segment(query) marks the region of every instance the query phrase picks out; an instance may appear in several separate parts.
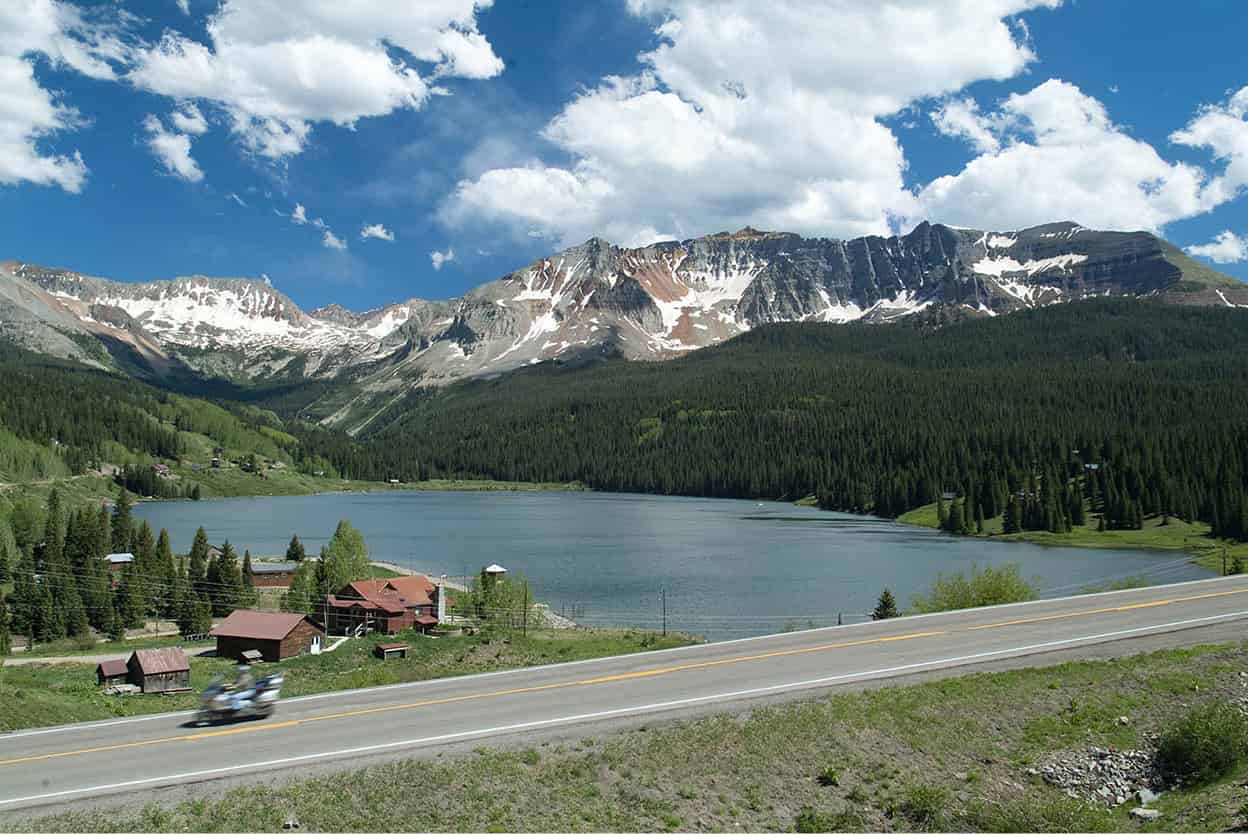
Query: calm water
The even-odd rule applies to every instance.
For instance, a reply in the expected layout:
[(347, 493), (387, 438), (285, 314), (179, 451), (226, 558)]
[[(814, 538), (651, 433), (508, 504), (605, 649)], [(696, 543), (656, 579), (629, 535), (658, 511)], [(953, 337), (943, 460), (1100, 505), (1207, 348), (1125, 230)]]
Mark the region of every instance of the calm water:
[(862, 619), (883, 587), (890, 587), (903, 605), (941, 573), (1015, 561), (1051, 596), (1122, 578), (1143, 576), (1160, 583), (1208, 576), (1176, 553), (1058, 548), (957, 538), (889, 522), (775, 503), (590, 493), (479, 493), (391, 491), (375, 493), (148, 503), (135, 508), (155, 528), (168, 527), (176, 551), (188, 550), (196, 528), (202, 525), (214, 544), (226, 540), (257, 555), (280, 555), (295, 532), (312, 554), (328, 539), (339, 519), (348, 519), (363, 532), (374, 558), (395, 562), (431, 574), (464, 575), (495, 561), (530, 578), (536, 597), (588, 624), (659, 626), (662, 588), (666, 588), (668, 625), (717, 639), (779, 631), (791, 624), (825, 624)]

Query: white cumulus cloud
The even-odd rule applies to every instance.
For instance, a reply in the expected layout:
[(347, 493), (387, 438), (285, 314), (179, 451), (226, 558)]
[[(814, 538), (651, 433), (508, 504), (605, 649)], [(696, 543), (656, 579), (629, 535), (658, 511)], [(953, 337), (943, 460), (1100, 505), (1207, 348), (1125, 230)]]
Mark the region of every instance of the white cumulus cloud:
[(1095, 228), (1160, 230), (1167, 222), (1201, 213), (1215, 205), (1207, 197), (1205, 171), (1189, 164), (1168, 162), (1149, 144), (1133, 137), (1112, 121), (1104, 105), (1067, 82), (1051, 78), (1028, 92), (1009, 96), (994, 113), (981, 114), (975, 108), (964, 108), (951, 120), (947, 104), (935, 117), (942, 130), (967, 137), (984, 152), (958, 172), (938, 178), (919, 191), (916, 217), (928, 217), (956, 225), (1010, 229), (1057, 220), (1074, 220)]
[(169, 30), (156, 45), (142, 51), (128, 78), (142, 89), (183, 100), (202, 100), (215, 103), (227, 113), (231, 128), (247, 149), (273, 160), (301, 152), (315, 123), (326, 122), (349, 127), (362, 118), (383, 116), (403, 108), (421, 108), (438, 89), (438, 77), (489, 78), (501, 72), (504, 66), (475, 24), (477, 11), (490, 5), (489, 0), (421, 0), (415, 3), (390, 0), (304, 0), (296, 7), (285, 0), (224, 0), (207, 22), (208, 44)]
[(334, 235), (332, 231), (325, 229), (323, 234), (322, 245), (327, 248), (333, 249), (339, 251), (344, 251), (348, 248), (346, 242)]
[(444, 264), (455, 260), (455, 254), (453, 248), (449, 247), (445, 252), (435, 250), (430, 253), (430, 257), (431, 263), (435, 271), (439, 271)]
[(382, 224), (366, 224), (361, 228), (360, 235), (361, 240), (376, 239), (392, 242), (396, 239), (393, 232), (389, 230)]
[(110, 80), (115, 78), (114, 64), (125, 61), (130, 51), (115, 24), (101, 21), (71, 5), (55, 0), (4, 0), (0, 8), (0, 184), (28, 183), (57, 186), (71, 193), (82, 191), (89, 171), (78, 150), (55, 153), (40, 147), (53, 136), (75, 129), (84, 122), (76, 109), (60, 102), (57, 94), (41, 85), (34, 73), (34, 63), (40, 55), (58, 69), (69, 69), (95, 79)]
[(187, 134), (199, 136), (207, 132), (209, 126), (200, 109), (192, 102), (186, 102), (170, 115), (170, 122), (177, 131)]
[(1205, 257), (1218, 264), (1238, 263), (1248, 260), (1248, 237), (1238, 236), (1229, 230), (1225, 230), (1219, 234), (1210, 243), (1186, 247), (1187, 252), (1195, 256)]
[(1224, 104), (1205, 107), (1187, 126), (1171, 135), (1171, 141), (1186, 146), (1206, 149), (1225, 165), (1222, 173), (1208, 183), (1203, 198), (1208, 205), (1217, 205), (1240, 196), (1248, 186), (1248, 85), (1232, 95)]
[(146, 144), (167, 172), (188, 182), (201, 182), (205, 175), (191, 155), (191, 138), (186, 134), (167, 130), (156, 116), (148, 113), (142, 124), (147, 135)]
[(544, 128), (542, 137), (571, 158), (571, 164), (551, 165), (539, 160), (489, 170), (461, 182), (441, 207), (440, 218), (451, 227), (482, 220), (507, 226), (518, 236), (534, 233), (568, 243), (598, 233), (620, 242), (689, 235), (752, 224), (809, 233), (849, 236), (889, 231), (897, 217), (914, 214), (916, 197), (904, 185), (905, 158), (897, 137), (880, 121), (927, 97), (946, 96), (977, 80), (1013, 78), (1035, 58), (1026, 33), (1013, 15), (1031, 9), (1059, 6), (1060, 0), (992, 0), (952, 3), (941, 0), (900, 0), (891, 3), (724, 0), (629, 0), (629, 11), (652, 21), (660, 45), (641, 56), (640, 71), (629, 77), (609, 77), (570, 101)]

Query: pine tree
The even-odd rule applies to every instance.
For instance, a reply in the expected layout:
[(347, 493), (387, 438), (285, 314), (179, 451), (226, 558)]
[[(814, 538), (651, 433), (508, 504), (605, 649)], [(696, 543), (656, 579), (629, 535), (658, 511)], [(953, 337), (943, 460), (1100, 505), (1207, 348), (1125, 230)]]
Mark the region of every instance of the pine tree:
[(948, 530), (948, 512), (943, 495), (938, 496), (937, 507), (937, 514), (938, 528), (942, 530)]
[(124, 487), (119, 487), (117, 499), (115, 503), (112, 519), (112, 527), (111, 542), (112, 552), (132, 552), (131, 539), (133, 535), (132, 518), (132, 501), (128, 492)]
[(141, 594), (136, 586), (140, 579), (132, 565), (127, 565), (122, 571), (122, 575), (117, 587), (115, 595), (115, 608), (120, 619), (122, 628), (141, 628), (145, 621), (145, 611), (143, 607)]
[(983, 535), (985, 530), (985, 522), (984, 513), (982, 505), (976, 503), (974, 511), (975, 528), (976, 534)]
[(110, 606), (105, 617), (105, 624), (104, 631), (108, 635), (109, 639), (115, 642), (120, 642), (125, 640), (126, 632), (123, 616), (114, 608)]
[(297, 563), (302, 562), (306, 557), (305, 549), (297, 535), (293, 535), (289, 544), (285, 556), (286, 561)]
[(7, 599), (4, 595), (0, 594), (0, 664), (3, 664), (3, 659), (9, 657), (11, 650), (11, 618)]
[(241, 574), (241, 588), (240, 605), (247, 608), (255, 608), (258, 602), (258, 594), (255, 587), (253, 570), (249, 548), (245, 551)]
[(891, 618), (898, 616), (898, 612), (894, 596), (887, 587), (882, 592), (878, 599), (877, 604), (872, 614), (873, 620), (879, 620)]
[(97, 520), (97, 527), (94, 539), (94, 550), (97, 556), (106, 556), (115, 551), (112, 546), (112, 516), (107, 506), (101, 506)]
[(1011, 496), (1006, 505), (1003, 521), (1003, 531), (1006, 535), (1020, 532), (1021, 528), (1021, 509), (1018, 501), (1015, 496)]
[(197, 634), (208, 634), (212, 629), (212, 605), (208, 600), (201, 598), (197, 598), (194, 603), (193, 608), (192, 633)]
[(199, 527), (195, 534), (189, 556), (188, 578), (196, 595), (206, 596), (205, 582), (209, 563), (209, 545), (206, 533), (203, 527)]
[(39, 570), (47, 570), (52, 566), (63, 567), (64, 547), (65, 542), (64, 521), (59, 491), (53, 487), (48, 498), (43, 541), (42, 557), (39, 561)]
[(157, 539), (151, 575), (156, 589), (156, 604), (161, 616), (171, 620), (176, 614), (176, 606), (174, 600), (174, 589), (178, 575), (167, 529), (162, 528)]
[(36, 585), (33, 559), (27, 552), (19, 551), (19, 557), (14, 569), (14, 588), (9, 596), (13, 619), (12, 628), (19, 633), (32, 636), (37, 620), (36, 609), (38, 602), (38, 594)]
[(210, 589), (210, 596), (214, 616), (226, 616), (240, 606), (242, 595), (242, 579), (236, 552), (231, 544), (227, 541), (223, 544), (221, 554), (210, 563), (206, 583)]

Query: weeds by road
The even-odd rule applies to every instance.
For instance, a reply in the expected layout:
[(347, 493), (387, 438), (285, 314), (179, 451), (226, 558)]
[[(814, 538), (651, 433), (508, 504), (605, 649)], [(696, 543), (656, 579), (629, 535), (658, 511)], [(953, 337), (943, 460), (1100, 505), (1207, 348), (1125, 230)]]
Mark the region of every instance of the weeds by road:
[(985, 674), (755, 709), (751, 712), (645, 726), (571, 743), (390, 763), (280, 784), (232, 789), (218, 798), (190, 800), (173, 806), (62, 814), (17, 824), (17, 831), (276, 831), (292, 819), (305, 831), (348, 830), (362, 831), (911, 830), (1055, 831), (1226, 830), (1245, 825), (1244, 765), (1200, 787), (1165, 793), (1156, 805), (1161, 819), (1143, 824), (1128, 816), (1128, 806), (1106, 811), (1071, 799), (1027, 770), (1053, 752), (1092, 746), (1134, 747), (1182, 722), (1192, 705), (1237, 699), (1247, 692), (1240, 674), (1248, 662), (1248, 645), (1157, 652), (1132, 658)]

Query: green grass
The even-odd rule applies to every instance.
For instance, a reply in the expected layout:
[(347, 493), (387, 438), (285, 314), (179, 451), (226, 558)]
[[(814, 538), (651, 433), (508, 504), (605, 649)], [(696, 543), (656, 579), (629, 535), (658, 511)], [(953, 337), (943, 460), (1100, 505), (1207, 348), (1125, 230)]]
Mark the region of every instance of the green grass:
[[(1125, 806), (1109, 812), (1068, 798), (1025, 770), (1051, 752), (1088, 745), (1133, 747), (1182, 718), (1192, 703), (1237, 696), (1248, 652), (1248, 644), (1160, 652), (1123, 659), (985, 674), (755, 708), (744, 714), (656, 722), (577, 739), (532, 743), (360, 767), (276, 784), (253, 784), (176, 803), (71, 812), (6, 825), (20, 831), (274, 831), (293, 818), (303, 830), (409, 831), (868, 830), (1070, 831), (1140, 831)], [(1241, 764), (1228, 776), (1199, 788), (1167, 791), (1156, 805), (1164, 817), (1144, 830), (1206, 831), (1241, 830), (1246, 820), (1242, 783), (1248, 772)], [(1153, 687), (1152, 679), (1186, 674), (1206, 682), (1199, 695)]]
[[(693, 642), (683, 635), (660, 636), (646, 631), (597, 631), (542, 631), (526, 637), (514, 633), (506, 640), (480, 635), (432, 639), (416, 634), (403, 634), (398, 638), (411, 643), (408, 659), (381, 661), (371, 655), (375, 643), (396, 640), (392, 635), (349, 641), (331, 653), (293, 658), (279, 664), (286, 678), (282, 694), (292, 696), (413, 681), (675, 647)], [(10, 665), (0, 667), (0, 731), (88, 720), (194, 708), (198, 701), (194, 693), (155, 698), (140, 696), (117, 697), (100, 695), (92, 664), (52, 664)], [(215, 674), (230, 674), (234, 664), (226, 659), (192, 657), (192, 687), (200, 691)], [(190, 644), (196, 651), (213, 647), (211, 643)], [(113, 644), (105, 644), (99, 653), (107, 653)]]
[(367, 578), (380, 579), (386, 579), (403, 575), (398, 572), (382, 566), (374, 565), (369, 565)]
[[(1172, 517), (1164, 526), (1160, 517), (1146, 518), (1142, 530), (1116, 530), (1096, 531), (1097, 519), (1089, 517), (1089, 524), (1073, 528), (1070, 533), (1058, 534), (1042, 531), (1028, 531), (1007, 535), (1002, 533), (1002, 516), (985, 521), (985, 536), (1002, 541), (1024, 541), (1043, 545), (1111, 549), (1149, 549), (1179, 551), (1193, 555), (1196, 564), (1211, 570), (1220, 571), (1222, 542), (1209, 537), (1209, 526), (1201, 522), (1188, 523)], [(897, 517), (900, 523), (933, 528), (937, 527), (937, 504), (928, 504)], [(1248, 562), (1248, 543), (1227, 543), (1228, 562), (1236, 554)]]
[(37, 644), (33, 652), (24, 651), (14, 654), (13, 658), (63, 657), (81, 655), (123, 654), (137, 649), (170, 647), (177, 646), (181, 647), (189, 653), (196, 653), (213, 647), (214, 643), (207, 641), (188, 642), (177, 636), (153, 636), (149, 637), (138, 637), (121, 641), (90, 642), (73, 640), (69, 638), (48, 643)]

